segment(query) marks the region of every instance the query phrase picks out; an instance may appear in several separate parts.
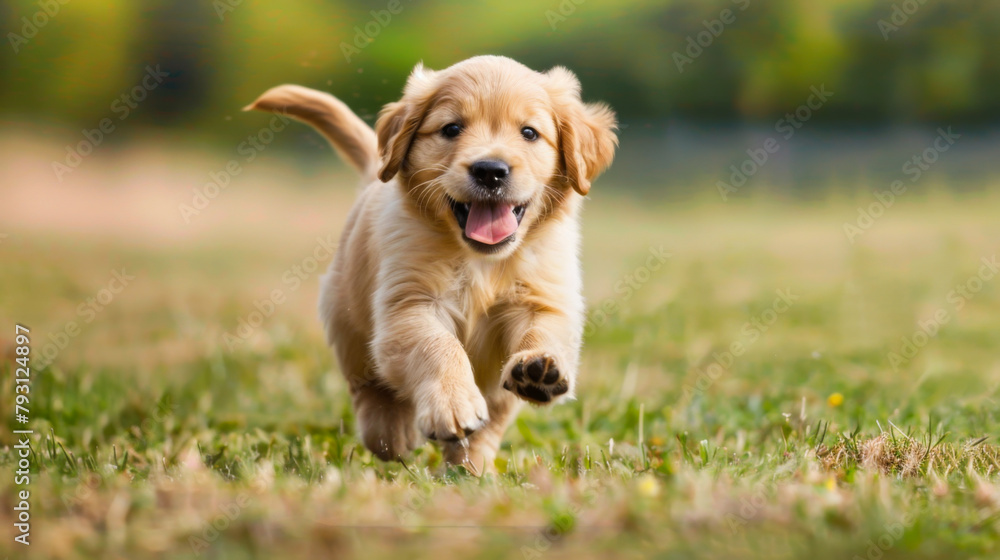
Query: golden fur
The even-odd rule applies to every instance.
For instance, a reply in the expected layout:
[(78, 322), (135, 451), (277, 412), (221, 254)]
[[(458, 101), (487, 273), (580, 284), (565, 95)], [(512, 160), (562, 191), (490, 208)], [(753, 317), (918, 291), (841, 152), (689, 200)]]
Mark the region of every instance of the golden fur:
[[(329, 95), (295, 85), (272, 88), (248, 108), (282, 112), (316, 126), (368, 182), (349, 217), (334, 261), (321, 283), (320, 315), (349, 385), (362, 440), (382, 460), (399, 459), (428, 437), (442, 441), (446, 460), (478, 473), (491, 468), (501, 437), (523, 400), (543, 404), (574, 393), (585, 308), (581, 294), (578, 213), (591, 181), (611, 163), (616, 143), (614, 113), (604, 105), (582, 103), (577, 78), (561, 66), (540, 74), (504, 57), (480, 56), (436, 72), (417, 66), (409, 77), (402, 99), (383, 108), (374, 132), (342, 103)], [(520, 204), (524, 216), (512, 237), (491, 247), (476, 247), (464, 235), (450, 202), (476, 200), (481, 194), (470, 177), (470, 164), (484, 159), (501, 160), (511, 167), (502, 197)], [(442, 132), (449, 123), (460, 123), (460, 134), (452, 138)], [(526, 139), (526, 125), (538, 131), (536, 140)]]

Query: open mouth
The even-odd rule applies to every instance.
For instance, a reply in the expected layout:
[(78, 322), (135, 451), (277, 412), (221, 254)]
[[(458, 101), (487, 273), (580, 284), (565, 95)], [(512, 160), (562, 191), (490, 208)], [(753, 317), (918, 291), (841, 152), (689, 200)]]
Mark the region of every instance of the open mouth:
[(448, 198), (449, 203), (458, 224), (463, 231), (463, 237), (473, 248), (483, 252), (493, 252), (503, 245), (513, 240), (519, 225), (525, 213), (526, 205), (516, 205), (504, 202), (478, 201), (464, 203)]

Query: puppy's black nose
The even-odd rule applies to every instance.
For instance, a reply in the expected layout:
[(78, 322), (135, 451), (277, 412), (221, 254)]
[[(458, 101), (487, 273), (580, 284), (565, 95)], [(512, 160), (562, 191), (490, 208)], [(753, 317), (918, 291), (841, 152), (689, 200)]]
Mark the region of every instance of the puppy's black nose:
[(505, 182), (510, 172), (510, 168), (505, 162), (497, 160), (481, 160), (474, 163), (470, 166), (470, 173), (475, 179), (478, 184), (492, 190), (500, 188)]

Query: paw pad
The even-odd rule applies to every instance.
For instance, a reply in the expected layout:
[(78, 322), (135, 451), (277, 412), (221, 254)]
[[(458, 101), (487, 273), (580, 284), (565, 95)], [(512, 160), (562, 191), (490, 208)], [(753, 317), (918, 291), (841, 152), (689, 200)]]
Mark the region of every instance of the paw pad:
[(531, 402), (543, 404), (549, 402), (554, 398), (566, 393), (569, 389), (568, 382), (561, 374), (554, 358), (545, 355), (532, 358), (523, 359), (514, 365), (510, 373), (510, 378), (503, 383), (504, 389), (513, 392), (522, 398)]

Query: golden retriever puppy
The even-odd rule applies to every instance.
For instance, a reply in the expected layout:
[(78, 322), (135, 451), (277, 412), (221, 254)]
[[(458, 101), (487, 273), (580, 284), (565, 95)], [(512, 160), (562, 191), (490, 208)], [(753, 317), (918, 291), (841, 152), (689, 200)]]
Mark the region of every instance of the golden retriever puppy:
[(319, 312), (350, 388), (361, 439), (382, 460), (399, 459), (428, 438), (442, 442), (446, 461), (478, 473), (491, 469), (502, 435), (523, 401), (544, 405), (574, 394), (585, 310), (581, 292), (579, 211), (593, 179), (611, 163), (617, 143), (615, 114), (605, 105), (582, 102), (577, 77), (561, 66), (540, 74), (504, 56), (478, 56), (436, 72), (418, 65), (409, 77), (402, 99), (383, 107), (373, 131), (343, 103), (328, 94), (293, 85), (274, 87), (247, 108), (283, 113), (315, 126), (360, 173), (366, 183), (344, 229), (334, 261), (322, 281)]

